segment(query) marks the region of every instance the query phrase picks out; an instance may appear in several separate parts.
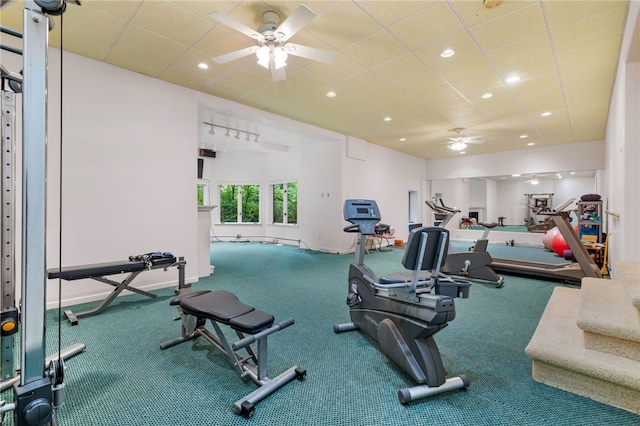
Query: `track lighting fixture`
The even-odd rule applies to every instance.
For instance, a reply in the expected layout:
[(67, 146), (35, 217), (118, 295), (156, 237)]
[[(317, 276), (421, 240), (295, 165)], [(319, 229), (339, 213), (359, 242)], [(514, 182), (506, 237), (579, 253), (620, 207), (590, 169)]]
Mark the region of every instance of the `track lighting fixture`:
[(239, 139), (242, 134), (246, 135), (245, 136), (245, 141), (249, 142), (252, 135), (255, 143), (258, 143), (260, 135), (256, 133), (234, 128), (229, 127), (216, 124), (208, 122), (203, 122), (203, 124), (210, 126), (209, 134), (214, 135), (215, 133), (215, 127), (225, 130), (225, 136), (230, 137), (230, 132), (234, 130), (235, 134), (234, 139)]

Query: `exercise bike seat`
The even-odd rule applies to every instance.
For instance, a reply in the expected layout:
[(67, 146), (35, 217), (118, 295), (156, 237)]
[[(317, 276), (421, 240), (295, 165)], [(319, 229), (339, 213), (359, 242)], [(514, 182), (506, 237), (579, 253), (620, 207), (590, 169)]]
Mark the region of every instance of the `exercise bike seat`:
[[(217, 290), (213, 291), (208, 291), (203, 294), (195, 296), (188, 296), (181, 299), (179, 303), (180, 307), (184, 312), (198, 317), (220, 322), (236, 330), (249, 334), (255, 334), (273, 325), (274, 320), (273, 316), (241, 302), (234, 294), (224, 290)], [(181, 296), (177, 295), (175, 299)]]

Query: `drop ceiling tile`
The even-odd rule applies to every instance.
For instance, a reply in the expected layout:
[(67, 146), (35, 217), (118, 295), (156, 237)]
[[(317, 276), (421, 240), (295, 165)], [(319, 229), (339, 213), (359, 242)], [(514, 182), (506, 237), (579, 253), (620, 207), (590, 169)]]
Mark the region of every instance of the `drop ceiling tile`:
[(195, 73), (191, 73), (175, 67), (169, 67), (158, 76), (159, 79), (181, 86), (197, 90), (207, 85), (210, 80), (202, 75), (198, 75)]
[(346, 55), (338, 51), (334, 60), (331, 64), (328, 64), (317, 61), (306, 67), (306, 69), (328, 80), (333, 81), (341, 80), (350, 76), (366, 70), (363, 66), (354, 61)]
[(551, 1), (543, 3), (543, 8), (545, 9), (548, 21), (551, 28), (556, 28), (601, 14), (609, 12), (614, 9), (626, 9), (629, 2), (625, 1), (609, 0), (605, 1)]
[(165, 63), (172, 63), (181, 56), (188, 50), (188, 46), (178, 43), (137, 26), (133, 25), (129, 25), (115, 46), (113, 50), (123, 50), (133, 54), (147, 57)]
[[(218, 64), (212, 61), (209, 54), (193, 49), (189, 49), (185, 54), (175, 61), (171, 66), (193, 74), (211, 79), (218, 77), (233, 68), (232, 64)], [(208, 69), (202, 69), (198, 68), (198, 63), (204, 63), (210, 66)]]
[(423, 62), (410, 53), (409, 53), (372, 68), (370, 69), (372, 71), (389, 82), (394, 82), (420, 74), (429, 70)]
[(408, 93), (413, 94), (417, 92), (427, 92), (432, 88), (444, 85), (445, 83), (434, 71), (426, 70), (421, 73), (394, 83), (394, 85)]
[(387, 26), (416, 13), (420, 10), (430, 5), (430, 1), (397, 1), (370, 1), (360, 2), (358, 5), (363, 9), (374, 19), (382, 25)]
[(472, 35), (483, 49), (489, 50), (510, 44), (517, 40), (527, 38), (545, 32), (546, 28), (540, 4), (536, 2), (529, 5), (517, 9), (512, 12), (478, 25), (470, 29)]
[[(82, 2), (80, 9), (87, 10), (87, 13), (91, 14), (93, 13), (92, 9), (107, 13), (118, 18), (128, 21), (132, 18), (143, 2), (142, 0), (128, 0), (126, 1), (94, 1)], [(69, 5), (68, 10), (75, 7), (77, 6)]]
[[(478, 47), (467, 31), (460, 31), (450, 36), (427, 45), (415, 50), (414, 53), (430, 67), (435, 68), (447, 65), (457, 61), (461, 61), (465, 59), (478, 54)], [(440, 57), (440, 54), (447, 49), (451, 49), (455, 51), (454, 56), (447, 58)]]
[(258, 46), (257, 42), (238, 32), (228, 28), (219, 23), (201, 39), (192, 46), (196, 50), (208, 53), (210, 57), (214, 57), (229, 53), (238, 50), (253, 46)]
[(534, 2), (530, 0), (506, 1), (498, 6), (491, 9), (486, 8), (482, 1), (455, 0), (450, 2), (459, 15), (460, 15), (467, 26), (472, 27), (484, 22), (493, 20), (532, 3)]
[(211, 83), (200, 90), (205, 93), (225, 99), (236, 101), (242, 98), (245, 92), (238, 87), (240, 86), (230, 86), (223, 84), (218, 81), (214, 81), (216, 82)]
[(351, 57), (358, 62), (368, 67), (373, 67), (391, 60), (408, 52), (398, 41), (385, 30), (381, 30), (366, 38), (359, 41), (344, 49), (343, 52)]
[[(64, 16), (64, 31), (72, 31), (77, 36), (84, 36), (89, 37), (94, 40), (98, 40), (104, 43), (114, 44), (118, 39), (126, 27), (128, 21), (124, 19), (108, 13), (95, 9), (85, 9), (83, 6), (79, 7), (69, 5)], [(60, 28), (58, 16), (57, 23), (56, 28)]]
[(114, 48), (109, 53), (105, 61), (107, 63), (152, 77), (156, 77), (167, 67), (167, 63), (163, 62), (122, 49), (118, 48)]
[(451, 86), (463, 95), (474, 102), (480, 102), (484, 100), (480, 97), (485, 93), (490, 92), (495, 96), (498, 92), (506, 90), (499, 76), (494, 71), (486, 71), (469, 77), (451, 82)]
[(435, 72), (444, 80), (450, 83), (457, 82), (455, 81), (466, 79), (478, 74), (485, 74), (492, 71), (493, 69), (490, 64), (483, 55), (478, 54), (464, 60), (440, 67), (434, 69)]
[(387, 84), (386, 81), (377, 75), (370, 71), (363, 71), (347, 78), (337, 81), (337, 84), (342, 87), (353, 93), (358, 93), (363, 92), (372, 88)]
[(608, 69), (617, 67), (617, 60), (619, 56), (621, 41), (621, 35), (602, 39), (557, 53), (558, 66), (561, 72), (572, 72), (579, 71), (585, 67), (591, 67), (606, 63)]
[(210, 13), (218, 11), (227, 14), (241, 2), (240, 0), (236, 0), (226, 1), (222, 0), (208, 1), (199, 1), (171, 0), (169, 3), (188, 11), (204, 19), (208, 19), (211, 23), (216, 21), (208, 17)]
[(431, 2), (427, 8), (422, 9), (399, 21), (387, 27), (397, 38), (402, 44), (412, 50), (416, 49), (439, 40), (444, 39), (464, 29), (463, 25), (454, 13), (447, 2)]
[(614, 37), (620, 35), (623, 28), (626, 15), (626, 8), (616, 8), (605, 13), (579, 21), (551, 30), (552, 41), (557, 52), (573, 48), (599, 40)]
[(524, 63), (529, 62), (533, 59), (552, 55), (551, 47), (551, 43), (546, 33), (540, 33), (526, 38), (520, 39), (492, 50), (487, 51), (487, 55), (492, 64), (496, 68), (504, 68), (516, 65), (520, 63)]
[[(503, 68), (497, 70), (498, 75), (505, 81), (508, 87), (514, 87), (516, 88), (523, 85), (522, 83), (528, 80), (538, 77), (557, 73), (557, 67), (554, 58), (551, 56), (546, 56), (529, 62), (516, 64)], [(508, 78), (515, 75), (520, 76), (521, 80), (511, 83), (506, 82)]]
[(14, 2), (4, 7), (0, 13), (0, 22), (2, 26), (21, 32), (23, 32), (23, 2)]
[(305, 29), (337, 50), (342, 50), (357, 41), (367, 37), (379, 30), (382, 27), (364, 11), (353, 2), (340, 1), (324, 12), (305, 27)]
[(106, 58), (113, 44), (90, 38), (86, 35), (78, 35), (65, 31), (64, 44), (64, 50), (70, 52), (89, 58), (99, 61), (104, 61)]
[(239, 93), (245, 93), (249, 91), (255, 90), (269, 83), (270, 83), (270, 75), (267, 75), (267, 69), (264, 76), (259, 76), (243, 69), (236, 68), (216, 79), (216, 83), (229, 87), (237, 87)]
[(389, 84), (390, 85), (380, 86), (368, 91), (360, 94), (371, 102), (377, 103), (383, 105), (387, 102), (391, 100), (405, 96), (404, 91), (400, 90), (396, 86)]
[(211, 21), (203, 18), (175, 5), (170, 2), (164, 1), (160, 2), (156, 1), (152, 2), (143, 2), (130, 23), (182, 44), (191, 45), (203, 37), (214, 25)]

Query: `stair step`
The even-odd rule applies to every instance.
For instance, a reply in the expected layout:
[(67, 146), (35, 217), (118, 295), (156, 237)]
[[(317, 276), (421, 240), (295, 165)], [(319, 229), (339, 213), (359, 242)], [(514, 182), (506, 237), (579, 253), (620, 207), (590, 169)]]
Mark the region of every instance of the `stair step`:
[(623, 283), (617, 280), (611, 280), (591, 278), (585, 278), (582, 282), (582, 287), (577, 319), (577, 326), (584, 331), (585, 348), (594, 350), (624, 357), (640, 362), (640, 312), (633, 306), (628, 298)]
[(526, 354), (533, 359), (532, 375), (534, 380), (610, 405), (640, 414), (640, 362), (626, 358), (585, 348), (583, 332), (577, 325), (578, 306), (582, 290), (559, 287), (555, 288), (533, 336), (525, 350)]
[(616, 263), (616, 279), (622, 282), (628, 297), (632, 304), (636, 308), (640, 311), (640, 263), (624, 262), (621, 261)]

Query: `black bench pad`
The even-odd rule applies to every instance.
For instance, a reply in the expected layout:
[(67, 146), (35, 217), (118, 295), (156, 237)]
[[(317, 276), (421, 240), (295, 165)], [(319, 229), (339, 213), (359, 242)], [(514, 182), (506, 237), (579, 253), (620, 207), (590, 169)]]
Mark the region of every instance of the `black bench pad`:
[[(128, 273), (142, 271), (147, 268), (147, 264), (143, 261), (121, 261), (90, 264), (77, 266), (63, 267), (62, 269), (54, 268), (48, 270), (48, 279), (60, 278), (68, 281), (87, 278), (99, 277), (124, 273)], [(176, 262), (176, 257), (153, 259), (151, 262), (151, 269), (167, 267)]]
[(183, 299), (199, 296), (211, 292), (208, 290), (197, 290), (183, 289), (173, 298), (172, 298), (170, 302), (170, 306), (176, 306), (180, 304)]
[(271, 326), (274, 322), (274, 318), (272, 315), (256, 309), (246, 314), (233, 318), (229, 321), (229, 325), (235, 329), (250, 334), (255, 334)]
[(254, 334), (272, 325), (274, 320), (274, 316), (258, 310), (241, 302), (234, 294), (224, 290), (216, 290), (196, 296), (181, 298), (180, 305), (183, 312), (199, 317), (212, 320), (217, 321), (230, 326), (235, 329), (250, 334)]

